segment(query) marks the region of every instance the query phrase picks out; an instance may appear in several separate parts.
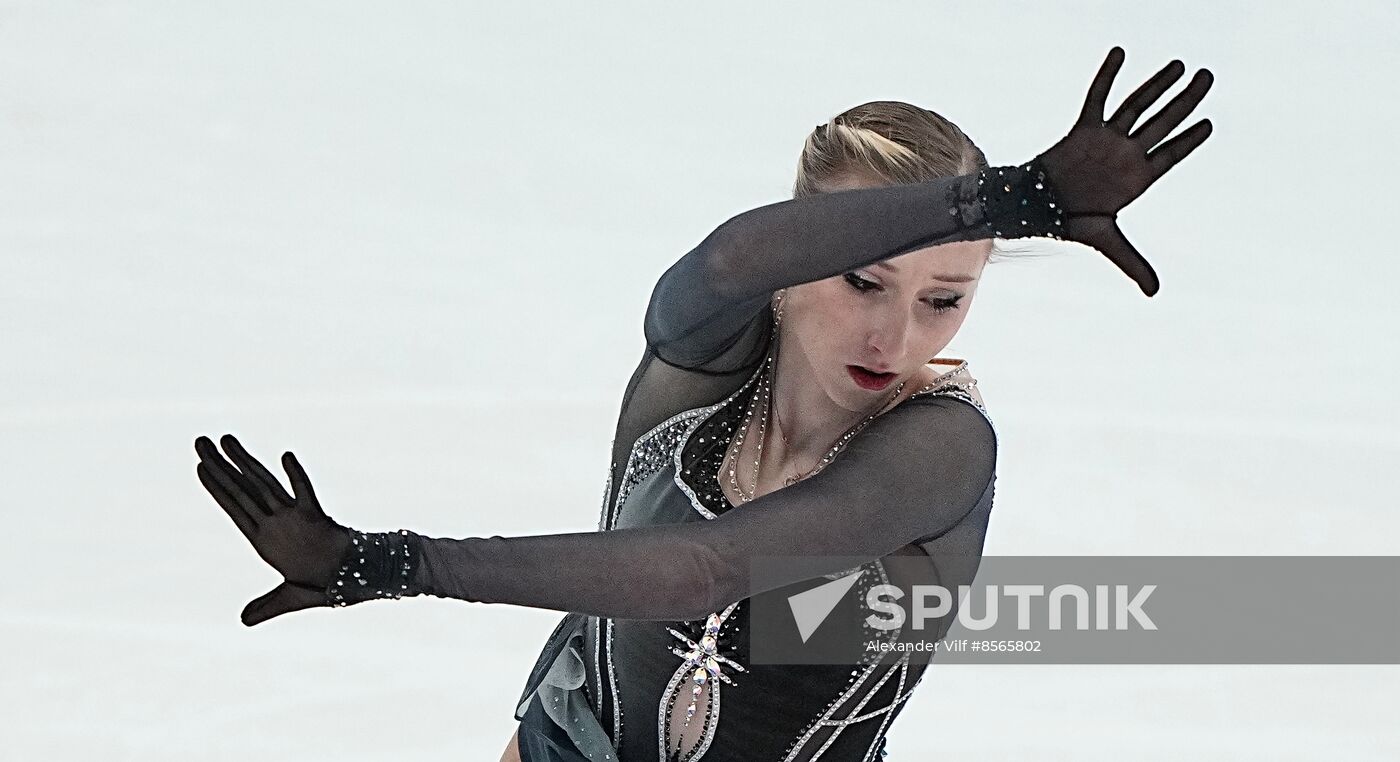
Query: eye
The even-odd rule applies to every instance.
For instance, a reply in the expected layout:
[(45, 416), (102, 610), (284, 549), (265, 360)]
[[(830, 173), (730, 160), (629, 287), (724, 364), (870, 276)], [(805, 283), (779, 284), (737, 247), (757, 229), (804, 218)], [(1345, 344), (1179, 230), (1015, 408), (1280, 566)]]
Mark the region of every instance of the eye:
[[(929, 306), (934, 313), (941, 314), (957, 308), (963, 295), (959, 294), (951, 297), (941, 297), (925, 299), (923, 303)], [(883, 289), (879, 284), (862, 277), (853, 271), (844, 274), (843, 278), (854, 290), (861, 292), (882, 291)]]
[(865, 292), (879, 288), (878, 284), (863, 278), (853, 272), (849, 272), (844, 275), (846, 282), (856, 290), (861, 292)]
[(941, 313), (956, 309), (962, 297), (957, 295), (956, 297), (948, 297), (923, 300), (937, 313)]

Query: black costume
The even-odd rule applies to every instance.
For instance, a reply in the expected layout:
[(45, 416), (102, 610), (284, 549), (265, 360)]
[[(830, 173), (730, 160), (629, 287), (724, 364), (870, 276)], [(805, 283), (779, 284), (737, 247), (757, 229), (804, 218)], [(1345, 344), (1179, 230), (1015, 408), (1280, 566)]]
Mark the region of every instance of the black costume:
[[(729, 219), (660, 277), (645, 317), (646, 353), (624, 392), (598, 532), (503, 538), (437, 539), (406, 532), (358, 537), (353, 553), (330, 592), (335, 603), (418, 594), (567, 610), (532, 671), (517, 710), (523, 759), (672, 759), (869, 760), (882, 751), (884, 734), (926, 667), (904, 661), (863, 665), (745, 665), (743, 635), (750, 587), (747, 559), (760, 556), (855, 556), (872, 560), (921, 550), (935, 567), (940, 559), (979, 556), (993, 496), (997, 436), (959, 365), (938, 388), (912, 395), (870, 422), (826, 469), (734, 510), (718, 487), (716, 472), (773, 343), (770, 297), (776, 289), (829, 277), (922, 247), (951, 241), (1057, 235), (1062, 223), (1051, 186), (1037, 162), (923, 183), (838, 192), (759, 207)], [(693, 721), (673, 721), (692, 681), (706, 694)], [(976, 564), (936, 571), (946, 584), (971, 584)], [(714, 668), (734, 681), (726, 691)], [(706, 675), (704, 655), (719, 654)]]
[[(1117, 226), (1117, 213), (1205, 141), (1213, 127), (1204, 119), (1168, 139), (1210, 89), (1214, 76), (1202, 68), (1181, 93), (1139, 125), (1142, 115), (1185, 71), (1175, 60), (1137, 88), (1110, 117), (1104, 103), (1125, 55), (1115, 46), (1100, 67), (1072, 130), (1029, 164), (913, 184), (836, 192), (757, 207), (723, 223), (660, 277), (643, 325), (647, 349), (624, 393), (597, 532), (440, 540), (405, 531), (365, 535), (328, 517), (293, 453), (282, 454), (293, 494), (229, 434), (221, 440), (231, 464), (206, 436), (196, 438), (197, 474), (205, 487), (283, 582), (245, 606), (240, 619), (249, 627), (290, 611), (420, 594), (570, 611), (551, 635), (525, 686), (517, 712), (522, 758), (537, 760), (870, 760), (882, 751), (885, 731), (924, 671), (907, 660), (858, 662), (853, 670), (744, 664), (747, 602), (811, 580), (846, 575), (851, 557), (881, 573), (886, 558), (915, 557), (918, 577), (946, 587), (970, 583), (978, 565), (993, 493), (997, 437), (967, 378), (950, 373), (843, 436), (844, 448), (821, 470), (733, 509), (717, 485), (718, 460), (775, 347), (770, 297), (777, 289), (834, 276), (919, 248), (961, 240), (1047, 236), (1085, 243), (1105, 255), (1150, 296), (1159, 289), (1156, 273)], [(821, 562), (753, 583), (749, 562), (781, 555)], [(699, 715), (685, 717), (678, 694), (688, 678)]]

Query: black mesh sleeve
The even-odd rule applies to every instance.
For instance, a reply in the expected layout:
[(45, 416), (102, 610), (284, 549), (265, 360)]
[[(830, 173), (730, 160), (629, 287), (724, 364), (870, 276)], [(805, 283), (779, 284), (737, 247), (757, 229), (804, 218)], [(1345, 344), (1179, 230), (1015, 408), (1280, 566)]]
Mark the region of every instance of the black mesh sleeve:
[(837, 556), (829, 569), (814, 564), (802, 578), (849, 568), (849, 557), (880, 558), (914, 541), (951, 530), (971, 511), (993, 477), (996, 455), (996, 435), (984, 415), (968, 402), (943, 396), (914, 397), (873, 420), (828, 467), (811, 477), (707, 521), (596, 532), (532, 536), (453, 539), (413, 536), (419, 564), (407, 594), (426, 594), (485, 603), (503, 603), (620, 618), (648, 620), (691, 620), (747, 597), (800, 580), (775, 580), (763, 589), (755, 589), (750, 580), (750, 561), (758, 556)]
[(778, 289), (825, 278), (927, 246), (963, 240), (1041, 236), (1058, 237), (1062, 215), (1051, 186), (1037, 160), (1018, 167), (995, 167), (978, 173), (920, 183), (842, 191), (772, 204), (747, 211), (727, 220), (663, 274), (656, 285), (645, 316), (644, 331), (648, 345), (661, 360), (682, 368), (725, 371), (755, 360), (753, 342), (761, 337), (760, 316), (772, 293)]

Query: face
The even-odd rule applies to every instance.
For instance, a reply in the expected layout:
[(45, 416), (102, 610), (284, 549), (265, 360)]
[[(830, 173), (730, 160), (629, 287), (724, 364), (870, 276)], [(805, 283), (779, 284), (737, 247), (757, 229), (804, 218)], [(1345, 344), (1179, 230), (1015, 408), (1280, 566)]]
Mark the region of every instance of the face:
[[(927, 247), (825, 279), (787, 288), (783, 296), (783, 339), (788, 351), (796, 350), (808, 366), (809, 376), (838, 406), (860, 412), (886, 398), (900, 381), (921, 378), (925, 364), (943, 350), (959, 330), (968, 313), (993, 243), (987, 239)], [(852, 373), (853, 367), (895, 374), (883, 387), (874, 390), (869, 382), (881, 380)]]

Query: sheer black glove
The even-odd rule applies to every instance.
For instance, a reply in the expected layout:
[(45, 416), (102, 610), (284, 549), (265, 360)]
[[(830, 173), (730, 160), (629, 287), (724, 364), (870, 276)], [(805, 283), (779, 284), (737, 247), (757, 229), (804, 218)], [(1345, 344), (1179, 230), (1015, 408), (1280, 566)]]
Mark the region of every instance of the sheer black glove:
[(1136, 89), (1107, 121), (1104, 117), (1107, 95), (1124, 59), (1124, 50), (1114, 46), (1094, 78), (1077, 122), (1066, 136), (1037, 158), (1063, 206), (1063, 238), (1087, 244), (1104, 254), (1149, 296), (1156, 293), (1160, 284), (1153, 268), (1124, 236), (1117, 224), (1116, 213), (1141, 195), (1147, 188), (1203, 143), (1213, 130), (1210, 121), (1203, 119), (1170, 140), (1162, 142), (1200, 103), (1214, 82), (1210, 70), (1200, 69), (1185, 89), (1132, 132), (1137, 120), (1184, 74), (1185, 66), (1175, 59)]
[(285, 613), (318, 606), (335, 605), (328, 590), (334, 587), (360, 535), (332, 520), (319, 506), (308, 477), (291, 451), (283, 454), (281, 462), (288, 475), (293, 491), (290, 495), (270, 471), (250, 455), (232, 435), (226, 435), (220, 440), (232, 463), (222, 455), (209, 438), (201, 436), (194, 443), (200, 461), (196, 470), (200, 481), (253, 546), (258, 555), (284, 577), (284, 581), (269, 592), (247, 604), (240, 616), (244, 624), (250, 626)]

